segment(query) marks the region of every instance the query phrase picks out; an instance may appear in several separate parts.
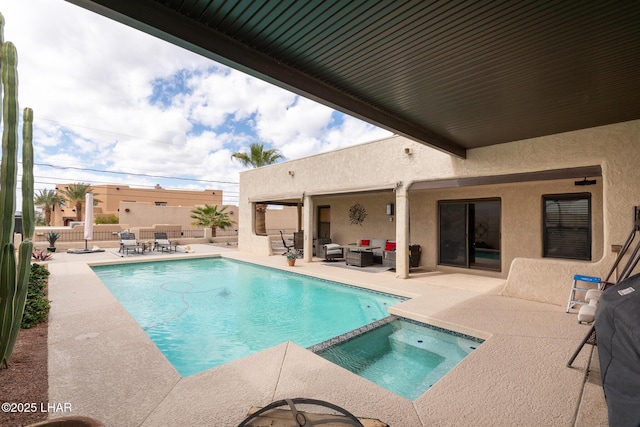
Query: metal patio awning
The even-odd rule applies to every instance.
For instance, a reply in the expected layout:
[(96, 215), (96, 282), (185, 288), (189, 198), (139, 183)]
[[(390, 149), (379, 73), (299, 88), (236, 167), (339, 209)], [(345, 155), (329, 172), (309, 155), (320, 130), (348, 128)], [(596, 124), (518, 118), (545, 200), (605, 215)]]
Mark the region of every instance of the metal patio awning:
[(468, 149), (631, 120), (640, 119), (640, 24), (640, 2), (592, 0), (476, 2), (460, 0), (434, 1), (400, 0), (297, 0), (293, 1), (213, 0), (67, 0), (78, 5), (178, 45), (379, 126), (463, 158)]

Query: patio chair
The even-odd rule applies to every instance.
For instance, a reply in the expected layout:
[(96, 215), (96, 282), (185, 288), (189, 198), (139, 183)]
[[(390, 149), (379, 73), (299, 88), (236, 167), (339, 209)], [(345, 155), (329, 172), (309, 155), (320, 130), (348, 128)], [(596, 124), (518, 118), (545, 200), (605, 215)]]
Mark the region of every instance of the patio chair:
[(343, 249), (339, 244), (333, 243), (330, 243), (323, 245), (319, 248), (318, 253), (318, 257), (322, 258), (326, 261), (336, 261), (336, 258), (344, 258)]
[(304, 235), (303, 231), (298, 231), (300, 232), (294, 232), (293, 243), (294, 248), (299, 256), (300, 258), (303, 254), (304, 244)]
[(169, 253), (173, 250), (175, 253), (177, 250), (177, 244), (173, 243), (169, 240), (166, 232), (154, 232), (154, 245), (153, 250), (155, 251), (159, 250), (163, 253), (166, 249)]
[(282, 230), (280, 230), (280, 237), (282, 240), (282, 244), (286, 250), (282, 255), (285, 255), (292, 251), (290, 250), (293, 249), (293, 245), (287, 245), (287, 241), (284, 238), (284, 234), (282, 234)]
[(120, 247), (119, 252), (128, 255), (130, 251), (134, 253), (138, 253), (142, 254), (145, 250), (145, 245), (138, 242), (136, 238), (134, 233), (124, 232), (120, 232)]
[[(304, 398), (295, 398), (275, 401), (264, 407), (259, 407), (253, 406), (249, 409), (247, 417), (237, 427), (247, 427), (251, 425), (292, 425), (292, 420), (297, 425), (347, 425), (365, 427), (389, 427), (389, 425), (378, 419), (370, 418), (361, 418), (355, 416), (345, 409), (329, 402), (314, 399)], [(302, 411), (295, 404), (308, 407), (317, 406), (325, 408), (317, 413)], [(327, 414), (326, 408), (333, 410), (333, 414)], [(259, 423), (253, 423), (256, 419)], [(287, 409), (278, 409), (283, 407)]]

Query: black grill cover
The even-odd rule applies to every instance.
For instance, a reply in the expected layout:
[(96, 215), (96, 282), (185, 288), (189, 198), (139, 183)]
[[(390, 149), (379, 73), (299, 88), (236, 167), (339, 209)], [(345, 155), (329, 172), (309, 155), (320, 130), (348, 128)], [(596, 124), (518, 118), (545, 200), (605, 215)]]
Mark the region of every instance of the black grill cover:
[(609, 425), (613, 427), (640, 426), (640, 274), (637, 274), (604, 291), (599, 302), (595, 318), (595, 327), (602, 379), (608, 409)]

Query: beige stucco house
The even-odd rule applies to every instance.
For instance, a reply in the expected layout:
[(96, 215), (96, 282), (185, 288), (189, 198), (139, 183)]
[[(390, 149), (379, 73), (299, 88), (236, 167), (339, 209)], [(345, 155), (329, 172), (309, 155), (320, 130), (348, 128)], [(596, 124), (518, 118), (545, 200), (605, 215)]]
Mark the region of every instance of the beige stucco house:
[[(222, 205), (223, 191), (219, 189), (209, 189), (198, 191), (165, 189), (159, 186), (151, 189), (147, 188), (133, 188), (126, 185), (92, 185), (93, 192), (96, 196), (95, 217), (117, 216), (120, 222), (134, 226), (146, 226), (154, 223), (163, 224), (180, 224), (187, 225), (189, 221), (189, 212), (195, 206), (207, 204), (212, 205)], [(61, 207), (55, 206), (52, 213), (52, 226), (65, 226), (76, 220), (75, 208), (71, 203)], [(57, 184), (55, 190), (59, 193), (71, 184)], [(136, 203), (136, 209), (132, 209), (131, 203)]]
[[(397, 242), (397, 276), (405, 278), (410, 274), (408, 246), (417, 243), (422, 247), (421, 268), (433, 271), (462, 272), (507, 278), (506, 295), (562, 305), (566, 304), (573, 274), (586, 274), (604, 277), (614, 263), (616, 246), (623, 244), (633, 227), (634, 206), (640, 205), (640, 153), (637, 148), (640, 137), (640, 120), (615, 124), (469, 150), (464, 160), (399, 136), (310, 157), (242, 172), (240, 182), (239, 250), (265, 254), (270, 252), (269, 237), (254, 233), (255, 203), (270, 202), (301, 204), (306, 262), (314, 262), (312, 248), (316, 237), (329, 237), (334, 242), (345, 244), (368, 238), (381, 238)], [(363, 222), (354, 224), (350, 219), (349, 209), (357, 203), (368, 213)]]

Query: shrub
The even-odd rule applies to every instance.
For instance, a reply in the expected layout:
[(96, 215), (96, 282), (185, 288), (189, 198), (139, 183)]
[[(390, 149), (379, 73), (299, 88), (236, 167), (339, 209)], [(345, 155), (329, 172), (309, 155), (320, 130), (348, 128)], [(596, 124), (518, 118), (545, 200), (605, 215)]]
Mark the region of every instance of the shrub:
[(49, 260), (53, 258), (53, 254), (48, 252), (45, 250), (42, 250), (36, 249), (32, 251), (32, 258), (37, 261), (45, 261)]
[(50, 307), (50, 302), (46, 298), (46, 294), (45, 290), (47, 282), (47, 278), (50, 273), (46, 268), (38, 264), (32, 264), (28, 287), (24, 313), (22, 319), (21, 327), (24, 329), (29, 329), (46, 320)]
[(104, 217), (96, 217), (95, 220), (95, 224), (119, 224), (119, 219), (116, 215), (112, 214), (112, 215)]

